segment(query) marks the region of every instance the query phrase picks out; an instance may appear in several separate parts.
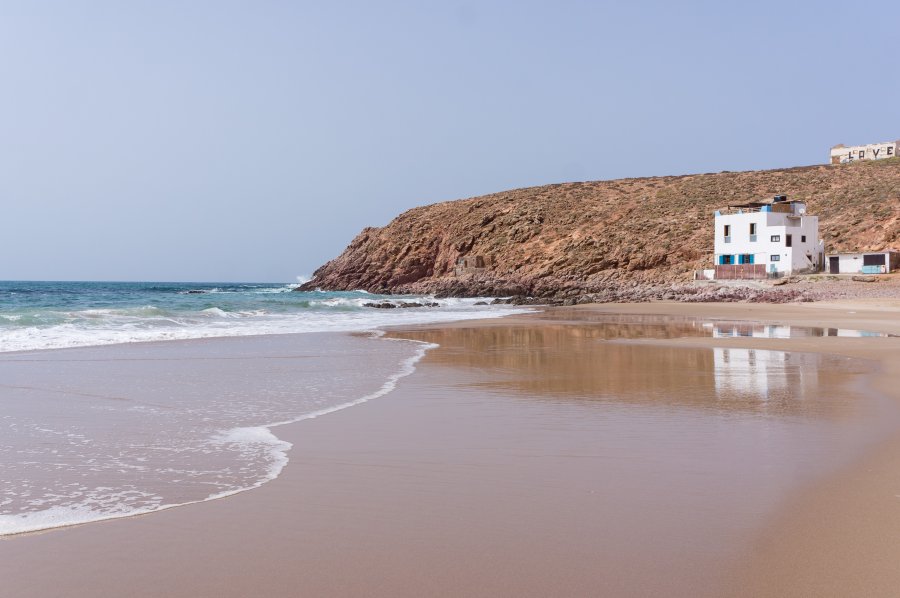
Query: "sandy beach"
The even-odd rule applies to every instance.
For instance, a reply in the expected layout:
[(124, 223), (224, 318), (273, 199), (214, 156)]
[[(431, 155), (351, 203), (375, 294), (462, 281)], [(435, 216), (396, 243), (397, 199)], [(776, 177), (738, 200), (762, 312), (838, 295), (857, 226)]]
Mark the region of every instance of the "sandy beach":
[(277, 428), (278, 437), (293, 444), (289, 463), (276, 480), (235, 496), (140, 516), (0, 539), (0, 596), (649, 596), (893, 596), (900, 585), (897, 542), (900, 517), (900, 338), (815, 335), (792, 338), (714, 337), (694, 319), (767, 323), (900, 334), (900, 302), (884, 300), (788, 305), (654, 303), (563, 308), (497, 320), (421, 326), (389, 331), (389, 336), (439, 343), (387, 396), (318, 418)]

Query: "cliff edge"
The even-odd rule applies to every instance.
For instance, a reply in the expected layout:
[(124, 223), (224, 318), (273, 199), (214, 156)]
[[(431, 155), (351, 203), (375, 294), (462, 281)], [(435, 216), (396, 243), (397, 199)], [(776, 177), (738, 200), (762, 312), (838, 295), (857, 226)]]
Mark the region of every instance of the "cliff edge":
[(434, 293), (447, 296), (521, 295), (548, 298), (619, 294), (623, 289), (690, 282), (694, 270), (711, 267), (713, 247), (713, 210), (726, 205), (757, 200), (780, 194), (808, 203), (808, 213), (820, 216), (820, 235), (829, 251), (872, 250), (900, 247), (900, 157), (886, 160), (749, 172), (738, 172), (567, 183), (512, 190), (474, 198), (439, 203), (408, 210), (382, 228), (365, 228), (338, 257), (319, 268), (301, 290), (363, 290), (380, 293)]

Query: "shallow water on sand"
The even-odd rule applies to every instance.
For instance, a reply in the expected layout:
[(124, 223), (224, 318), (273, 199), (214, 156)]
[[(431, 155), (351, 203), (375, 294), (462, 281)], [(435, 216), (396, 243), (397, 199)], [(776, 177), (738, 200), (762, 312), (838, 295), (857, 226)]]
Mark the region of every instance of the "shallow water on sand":
[(289, 444), (277, 438), (274, 426), (320, 415), (388, 393), (398, 378), (410, 373), (425, 350), (425, 344), (363, 336), (311, 334), (179, 342), (149, 343), (0, 355), (0, 455), (0, 535), (135, 514), (227, 495), (257, 486), (277, 476), (286, 463)]

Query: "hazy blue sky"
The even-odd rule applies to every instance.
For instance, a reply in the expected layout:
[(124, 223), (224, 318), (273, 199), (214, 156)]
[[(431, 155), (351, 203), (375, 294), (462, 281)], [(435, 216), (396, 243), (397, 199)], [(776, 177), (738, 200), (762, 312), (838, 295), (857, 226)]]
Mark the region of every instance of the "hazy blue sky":
[(363, 226), (384, 224), (409, 207), (518, 187), (565, 181), (779, 167), (825, 162), (831, 145), (900, 139), (900, 3), (894, 1), (844, 2), (647, 2), (477, 2), (75, 1), (0, 1), (0, 279), (207, 280), (291, 281), (339, 253)]

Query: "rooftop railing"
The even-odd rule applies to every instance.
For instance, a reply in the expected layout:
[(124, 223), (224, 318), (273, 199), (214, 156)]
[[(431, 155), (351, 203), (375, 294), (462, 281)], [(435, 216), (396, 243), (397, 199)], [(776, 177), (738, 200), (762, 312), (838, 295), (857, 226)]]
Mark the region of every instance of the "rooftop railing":
[(721, 215), (726, 215), (739, 214), (752, 213), (764, 211), (769, 211), (767, 208), (770, 206), (765, 206), (761, 207), (755, 207), (747, 208), (749, 207), (740, 208), (726, 207), (715, 211)]

